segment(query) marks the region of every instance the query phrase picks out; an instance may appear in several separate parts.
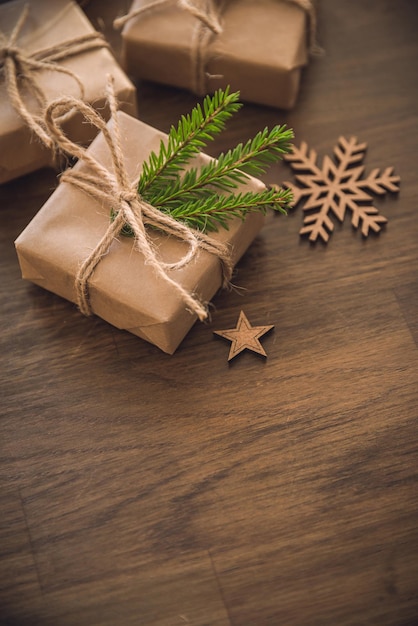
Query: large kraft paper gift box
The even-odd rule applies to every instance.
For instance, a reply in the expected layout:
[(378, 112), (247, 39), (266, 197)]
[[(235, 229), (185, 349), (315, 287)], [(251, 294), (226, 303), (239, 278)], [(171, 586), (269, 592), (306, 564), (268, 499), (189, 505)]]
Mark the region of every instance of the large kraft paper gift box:
[[(291, 109), (295, 104), (298, 92), (302, 68), (308, 61), (308, 17), (305, 11), (291, 2), (280, 0), (225, 0), (220, 7), (222, 31), (218, 34), (209, 32), (196, 17), (172, 3), (150, 9), (126, 22), (122, 31), (122, 65), (130, 76), (158, 82), (187, 89), (199, 94), (210, 93), (229, 84), (232, 90), (240, 90), (241, 99), (284, 109)], [(131, 8), (132, 12), (154, 2), (154, 0), (135, 0)], [(203, 4), (204, 0), (194, 0)]]
[[(64, 44), (84, 35), (95, 32), (92, 25), (76, 3), (68, 0), (15, 0), (0, 6), (0, 49), (6, 45), (26, 5), (30, 7), (15, 44), (24, 55), (31, 55), (56, 45)], [(6, 87), (4, 70), (0, 54), (0, 184), (54, 163), (54, 156), (28, 127), (12, 105)], [(110, 73), (114, 76), (116, 93), (122, 110), (136, 116), (136, 89), (117, 63), (109, 49), (101, 47), (62, 59), (57, 64), (73, 72), (84, 86), (84, 99), (98, 110), (104, 110), (106, 75)], [(80, 88), (74, 78), (59, 71), (41, 69), (33, 72), (33, 76), (43, 91), (48, 102), (57, 97), (65, 94), (80, 97)], [(68, 134), (76, 141), (86, 144), (94, 138), (96, 131), (90, 125), (82, 123), (81, 119), (75, 116), (66, 126)], [(39, 113), (39, 106), (22, 79), (18, 79), (19, 90), (24, 104), (31, 113)]]
[[(112, 244), (108, 254), (102, 257), (88, 282), (91, 307), (94, 313), (118, 328), (126, 330), (154, 344), (167, 353), (173, 353), (196, 320), (196, 314), (190, 313), (185, 304), (172, 287), (157, 276), (154, 269), (145, 263), (143, 254), (133, 247), (133, 238), (119, 236)], [(23, 278), (24, 278), (71, 301), (76, 302), (75, 277), (80, 266), (102, 237), (109, 224), (110, 207), (102, 205), (70, 183), (62, 181), (45, 204), (15, 242)], [(129, 178), (133, 181), (138, 179), (142, 163), (152, 151), (158, 152), (161, 139), (167, 139), (163, 133), (119, 111), (118, 116), (122, 146)], [(209, 301), (221, 286), (222, 280), (221, 264), (218, 258), (208, 252), (199, 250), (195, 259), (181, 269), (170, 270), (170, 276), (190, 292), (195, 292), (204, 301)], [(229, 230), (223, 229), (211, 234), (215, 240), (230, 243), (233, 265), (238, 261), (260, 230), (264, 221), (263, 214), (251, 213), (244, 221), (238, 218), (230, 222)], [(163, 261), (172, 263), (182, 258), (187, 250), (186, 244), (173, 237), (154, 232), (150, 233)], [(87, 150), (110, 171), (111, 167), (109, 152), (101, 132)], [(250, 177), (245, 186), (248, 190), (259, 191), (265, 188), (260, 180)], [(199, 154), (190, 164), (196, 167), (209, 160), (208, 156)], [(80, 159), (73, 168), (74, 172), (86, 170), (86, 165)]]

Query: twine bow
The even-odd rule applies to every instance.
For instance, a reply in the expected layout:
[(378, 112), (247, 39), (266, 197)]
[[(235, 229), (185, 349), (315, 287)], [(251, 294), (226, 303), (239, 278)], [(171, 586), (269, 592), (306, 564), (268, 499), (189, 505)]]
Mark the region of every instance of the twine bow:
[[(224, 285), (228, 284), (232, 273), (232, 264), (228, 247), (202, 233), (191, 229), (151, 205), (137, 193), (137, 185), (130, 181), (124, 161), (117, 114), (117, 102), (114, 92), (113, 79), (109, 77), (106, 93), (111, 115), (112, 132), (102, 117), (88, 104), (73, 97), (63, 97), (52, 102), (47, 108), (45, 118), (47, 128), (57, 145), (72, 156), (82, 159), (89, 168), (85, 171), (68, 170), (61, 176), (61, 181), (70, 183), (99, 202), (104, 203), (115, 213), (115, 219), (109, 225), (102, 238), (80, 267), (75, 280), (77, 303), (82, 313), (91, 316), (92, 311), (89, 299), (88, 282), (100, 260), (107, 254), (114, 239), (118, 236), (124, 225), (129, 225), (134, 234), (136, 248), (143, 254), (145, 263), (150, 265), (159, 277), (173, 288), (185, 303), (187, 308), (202, 320), (208, 317), (207, 309), (194, 294), (190, 293), (169, 276), (169, 271), (179, 269), (191, 262), (200, 249), (216, 255), (220, 259)], [(64, 133), (60, 124), (63, 114), (74, 109), (83, 115), (86, 120), (102, 132), (110, 153), (113, 171), (109, 171), (101, 164), (83, 147), (70, 141)], [(165, 262), (159, 257), (146, 228), (147, 225), (157, 228), (165, 234), (174, 236), (188, 244), (188, 250), (179, 261), (172, 263)]]
[[(46, 147), (51, 148), (53, 144), (52, 140), (46, 131), (42, 113), (47, 104), (47, 98), (44, 91), (36, 79), (36, 72), (43, 70), (48, 70), (68, 75), (77, 83), (80, 93), (80, 97), (84, 99), (84, 86), (75, 72), (58, 64), (58, 61), (94, 49), (108, 46), (103, 36), (97, 32), (93, 32), (33, 53), (28, 53), (16, 43), (29, 14), (29, 7), (27, 3), (23, 9), (8, 39), (0, 32), (0, 77), (3, 73), (9, 99), (13, 107), (27, 125), (39, 138)], [(41, 111), (39, 114), (30, 112), (23, 99), (22, 90), (23, 82), (27, 85), (29, 91), (34, 97)]]

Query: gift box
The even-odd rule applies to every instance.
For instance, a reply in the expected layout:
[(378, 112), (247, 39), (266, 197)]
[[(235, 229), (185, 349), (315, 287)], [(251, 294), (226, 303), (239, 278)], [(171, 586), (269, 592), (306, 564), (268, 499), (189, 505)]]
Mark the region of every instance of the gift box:
[[(122, 29), (122, 66), (130, 76), (163, 83), (187, 89), (199, 94), (210, 93), (229, 84), (233, 91), (240, 90), (241, 99), (286, 109), (292, 108), (296, 101), (302, 68), (308, 61), (308, 14), (293, 2), (278, 0), (228, 0), (219, 4), (221, 32), (213, 33), (194, 16), (173, 3), (156, 7), (128, 20)], [(134, 0), (131, 12), (152, 4), (154, 0)]]
[[(190, 312), (176, 290), (159, 277), (150, 265), (144, 262), (144, 256), (135, 246), (132, 238), (119, 236), (112, 244), (108, 253), (101, 258), (88, 283), (91, 308), (94, 313), (118, 328), (126, 330), (154, 344), (167, 353), (172, 354), (196, 320), (196, 314)], [(109, 225), (110, 207), (104, 203), (96, 201), (72, 184), (63, 181), (15, 242), (23, 278), (76, 303), (75, 277), (80, 266), (101, 239)], [(140, 174), (142, 162), (147, 159), (151, 151), (158, 151), (161, 139), (167, 139), (165, 134), (119, 111), (118, 116), (122, 147), (128, 175), (131, 181), (136, 181)], [(195, 258), (181, 269), (169, 270), (170, 276), (189, 292), (195, 293), (204, 301), (209, 301), (222, 284), (221, 264), (217, 256), (200, 249)], [(262, 227), (264, 219), (261, 213), (249, 213), (244, 221), (238, 218), (230, 222), (229, 230), (223, 229), (211, 235), (215, 240), (230, 244), (233, 265), (237, 262)], [(172, 264), (185, 255), (187, 245), (175, 237), (166, 235), (152, 228), (149, 233), (161, 259)], [(87, 150), (111, 172), (111, 163), (108, 147), (101, 132)], [(260, 180), (250, 177), (245, 185), (246, 190), (259, 191), (266, 187)], [(208, 155), (200, 154), (189, 164), (195, 167), (209, 160)], [(86, 165), (81, 158), (73, 168), (73, 173), (87, 171)]]
[[(26, 4), (26, 0), (15, 0), (0, 6), (0, 183), (7, 181), (45, 166), (54, 165), (54, 156), (51, 150), (46, 148), (33, 131), (29, 128), (10, 101), (5, 81), (5, 53), (1, 54), (1, 47), (7, 47), (10, 36), (17, 24)], [(76, 3), (68, 0), (30, 0), (27, 16), (21, 28), (14, 46), (24, 55), (31, 57), (41, 51), (65, 44), (95, 31), (83, 12)], [(99, 110), (105, 108), (105, 96), (106, 74), (114, 75), (116, 92), (122, 109), (132, 115), (136, 115), (136, 90), (107, 47), (99, 47), (58, 60), (55, 65), (74, 73), (84, 86), (84, 99)], [(31, 74), (43, 92), (48, 102), (63, 94), (80, 97), (80, 87), (74, 77), (53, 69), (32, 70)], [(96, 130), (75, 116), (67, 121), (67, 131), (74, 140), (86, 144), (94, 137)], [(27, 87), (27, 81), (18, 78), (18, 87), (23, 103), (32, 114), (40, 113), (40, 108), (33, 92)]]

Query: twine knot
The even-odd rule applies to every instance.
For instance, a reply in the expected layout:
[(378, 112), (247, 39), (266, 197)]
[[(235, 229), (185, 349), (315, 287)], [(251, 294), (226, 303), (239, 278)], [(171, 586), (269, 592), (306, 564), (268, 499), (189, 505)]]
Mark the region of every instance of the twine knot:
[(117, 191), (118, 204), (122, 204), (124, 202), (129, 205), (133, 205), (131, 204), (137, 199), (138, 195), (135, 189), (123, 189)]
[[(45, 122), (49, 132), (58, 146), (72, 156), (83, 160), (85, 167), (83, 171), (66, 170), (61, 177), (61, 181), (70, 183), (99, 202), (108, 206), (114, 216), (101, 239), (95, 248), (82, 263), (75, 278), (76, 299), (81, 312), (86, 315), (91, 315), (93, 311), (90, 303), (88, 282), (97, 265), (108, 252), (114, 239), (118, 237), (124, 227), (129, 226), (133, 233), (135, 247), (143, 256), (144, 262), (153, 268), (157, 276), (177, 292), (189, 311), (197, 315), (200, 320), (206, 319), (208, 315), (206, 307), (195, 294), (190, 293), (170, 276), (169, 271), (179, 269), (192, 261), (201, 249), (218, 256), (221, 264), (224, 285), (228, 284), (232, 273), (232, 263), (228, 247), (203, 233), (189, 228), (166, 213), (152, 206), (136, 192), (136, 187), (130, 182), (125, 163), (121, 144), (119, 123), (117, 113), (117, 103), (114, 91), (113, 78), (109, 76), (106, 94), (110, 110), (112, 125), (108, 126), (105, 121), (89, 104), (70, 96), (63, 97), (51, 102), (46, 111)], [(110, 153), (113, 171), (108, 170), (83, 147), (71, 141), (62, 130), (61, 121), (68, 110), (75, 110), (102, 133)], [(182, 258), (172, 263), (165, 262), (160, 258), (146, 229), (146, 225), (154, 227), (164, 234), (174, 236), (188, 245)]]
[(11, 46), (4, 46), (0, 47), (0, 69), (2, 69), (4, 65), (6, 58), (10, 58), (17, 59), (19, 53), (19, 49), (17, 47)]

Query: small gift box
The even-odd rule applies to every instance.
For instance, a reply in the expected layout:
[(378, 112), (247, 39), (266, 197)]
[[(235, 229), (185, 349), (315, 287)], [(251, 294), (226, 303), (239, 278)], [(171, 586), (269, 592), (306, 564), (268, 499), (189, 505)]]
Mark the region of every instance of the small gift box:
[[(68, 0), (32, 0), (28, 3), (23, 0), (15, 0), (0, 6), (0, 183), (54, 163), (54, 151), (45, 133), (41, 117), (44, 106), (55, 97), (66, 94), (82, 97), (100, 110), (104, 109), (106, 76), (109, 72), (115, 77), (115, 86), (121, 108), (132, 115), (136, 115), (136, 92), (134, 86), (114, 59), (104, 38), (95, 31), (83, 12), (76, 3)], [(67, 122), (67, 131), (75, 141), (87, 144), (95, 135), (95, 129), (81, 121), (78, 116), (72, 116)]]
[[(158, 228), (147, 228), (147, 236), (161, 263), (178, 265), (177, 269), (166, 269), (167, 279), (160, 274), (131, 237), (111, 236), (111, 245), (98, 251), (99, 259), (88, 279), (89, 306), (92, 312), (120, 329), (124, 329), (154, 344), (167, 353), (173, 353), (197, 318), (183, 297), (184, 293), (194, 294), (199, 301), (205, 302), (210, 300), (223, 283), (220, 259), (206, 249), (199, 249), (190, 261), (182, 265), (177, 262), (189, 252), (188, 244), (174, 236), (165, 234)], [(78, 277), (88, 258), (109, 229), (111, 207), (108, 202), (93, 199), (74, 184), (65, 180), (65, 173), (62, 182), (16, 241), (16, 247), (23, 277), (73, 302), (78, 301)], [(120, 111), (117, 118), (126, 175), (131, 183), (139, 178), (143, 162), (153, 150), (157, 153), (162, 139), (166, 140), (166, 135)], [(236, 263), (261, 229), (264, 219), (262, 213), (249, 213), (244, 221), (238, 218), (231, 221), (228, 230), (223, 229), (210, 235), (215, 244), (226, 244), (231, 254), (232, 265)], [(102, 130), (70, 172), (70, 181), (84, 176), (89, 180), (88, 157), (92, 157), (109, 172), (115, 168)], [(257, 191), (264, 190), (265, 186), (260, 180), (250, 177), (241, 190)], [(199, 153), (189, 164), (195, 167), (212, 159)], [(112, 130), (114, 123), (113, 119), (104, 127)], [(106, 186), (105, 171), (101, 179)]]
[[(314, 26), (314, 6), (309, 2), (282, 0), (218, 0), (159, 3), (154, 0), (135, 0), (128, 15), (115, 21), (115, 27), (124, 24), (122, 32), (122, 65), (129, 75), (187, 89), (199, 94), (210, 93), (229, 84), (232, 90), (239, 90), (243, 100), (286, 109), (292, 108), (296, 102), (302, 67), (307, 63), (309, 42)], [(205, 8), (210, 3), (213, 9)], [(302, 6), (311, 8), (303, 11)]]

